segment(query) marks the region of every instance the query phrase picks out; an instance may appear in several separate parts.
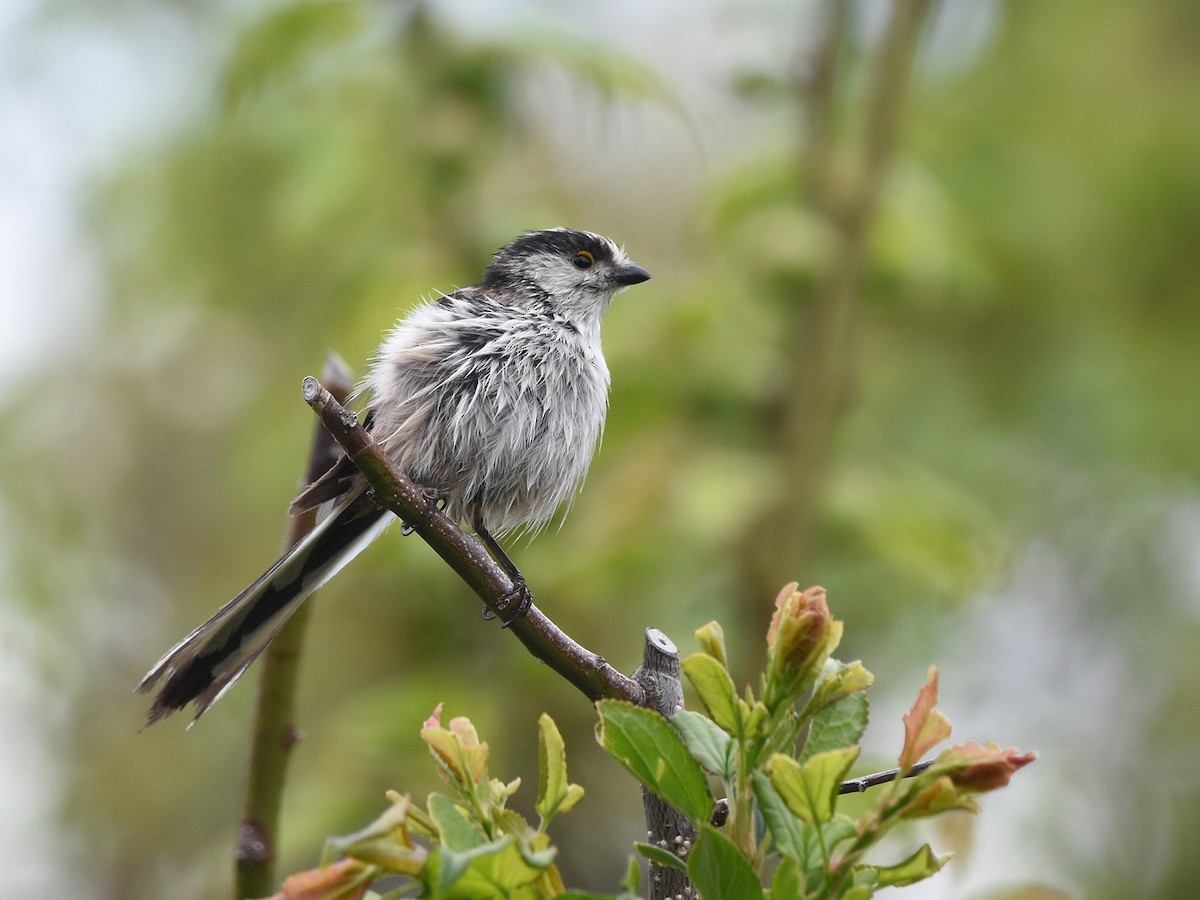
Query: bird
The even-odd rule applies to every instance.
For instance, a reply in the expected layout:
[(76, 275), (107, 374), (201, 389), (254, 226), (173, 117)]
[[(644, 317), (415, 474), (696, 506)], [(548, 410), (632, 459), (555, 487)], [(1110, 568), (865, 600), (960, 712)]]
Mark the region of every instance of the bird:
[[(395, 464), (456, 520), (472, 529), (512, 580), (518, 603), (507, 625), (523, 614), (529, 603), (528, 588), (494, 536), (540, 531), (562, 507), (564, 516), (585, 477), (603, 430), (611, 380), (601, 347), (601, 319), (618, 293), (651, 277), (648, 271), (630, 260), (621, 246), (596, 233), (566, 228), (527, 231), (497, 250), (477, 283), (421, 301), (386, 334), (356, 395), (364, 395), (363, 423)], [(194, 703), (194, 721), (236, 683), (304, 601), (384, 531), (396, 517), (376, 504), (354, 465), (343, 455), (329, 470), (302, 490), (288, 509), (293, 515), (317, 509), (317, 525), (248, 587), (165, 653), (138, 684), (137, 693), (156, 691), (147, 714), (148, 726)]]

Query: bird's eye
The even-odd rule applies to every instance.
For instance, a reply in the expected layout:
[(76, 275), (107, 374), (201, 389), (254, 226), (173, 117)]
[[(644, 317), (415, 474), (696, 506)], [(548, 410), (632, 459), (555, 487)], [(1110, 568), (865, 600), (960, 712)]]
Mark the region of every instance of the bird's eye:
[(586, 250), (581, 250), (574, 255), (571, 260), (572, 264), (577, 268), (581, 270), (585, 270), (591, 268), (595, 261), (592, 253)]

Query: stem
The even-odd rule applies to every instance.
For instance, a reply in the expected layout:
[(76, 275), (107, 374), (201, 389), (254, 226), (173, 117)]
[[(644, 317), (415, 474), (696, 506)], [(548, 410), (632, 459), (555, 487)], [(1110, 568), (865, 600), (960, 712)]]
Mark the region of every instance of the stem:
[(912, 777), (921, 773), (933, 764), (933, 760), (927, 760), (913, 765), (909, 770), (893, 769), (855, 779), (844, 781), (840, 786), (838, 793), (843, 794), (863, 792), (872, 787)]
[[(255, 712), (244, 813), (235, 848), (234, 899), (266, 896), (273, 891), (279, 834), (280, 811), (291, 751), (300, 735), (294, 723), (296, 686), (304, 639), (312, 608), (311, 602), (302, 606), (266, 649), (261, 662), (260, 688)], [(318, 427), (314, 435), (305, 483), (311, 483), (334, 463), (339, 450), (326, 430)], [(326, 361), (323, 376), (342, 398), (348, 396), (353, 387), (353, 377), (343, 361), (331, 354)], [(292, 519), (287, 540), (288, 547), (295, 546), (315, 524), (315, 514), (310, 512)]]

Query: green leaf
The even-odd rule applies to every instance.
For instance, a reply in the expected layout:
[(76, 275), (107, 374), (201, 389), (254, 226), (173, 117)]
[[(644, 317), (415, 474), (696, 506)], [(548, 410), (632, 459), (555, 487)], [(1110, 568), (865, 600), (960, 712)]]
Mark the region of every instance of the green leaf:
[(568, 782), (565, 754), (565, 746), (561, 734), (550, 716), (544, 713), (539, 718), (539, 787), (536, 808), (544, 826), (556, 813), (568, 811), (577, 804), (584, 794), (583, 787)]
[(394, 840), (380, 837), (357, 842), (345, 851), (345, 856), (392, 871), (413, 875), (420, 871), (427, 861), (428, 852), (421, 846), (411, 847)]
[(845, 664), (831, 659), (826, 661), (823, 676), (819, 681), (804, 711), (804, 715), (813, 715), (825, 707), (847, 696), (864, 691), (873, 684), (874, 678), (873, 674), (864, 668), (860, 660)]
[(518, 840), (516, 846), (523, 860), (532, 867), (541, 870), (549, 868), (557, 857), (558, 848), (554, 846), (549, 846), (541, 850), (533, 850)]
[(693, 711), (682, 710), (671, 717), (671, 722), (678, 731), (691, 754), (705, 770), (728, 781), (733, 778), (734, 758), (734, 745), (730, 735), (709, 718)]
[(954, 785), (949, 776), (935, 776), (932, 782), (925, 781), (933, 773), (931, 769), (904, 784), (904, 802), (895, 814), (901, 819), (914, 819), (933, 816), (951, 810), (962, 810), (973, 812), (978, 811), (978, 805), (974, 798)]
[(835, 814), (832, 820), (818, 828), (805, 824), (801, 833), (801, 850), (799, 861), (801, 871), (807, 873), (821, 872), (826, 868), (838, 845), (855, 837), (857, 833), (857, 822), (844, 814)]
[(636, 858), (631, 855), (626, 873), (621, 885), (623, 892), (636, 895), (640, 885), (640, 875), (641, 871)]
[(365, 828), (350, 835), (330, 838), (326, 841), (326, 856), (346, 856), (396, 871), (413, 874), (420, 870), (426, 861), (427, 851), (422, 847), (413, 845), (407, 831), (410, 816), (417, 814), (406, 794), (397, 798), (380, 816)]
[(869, 704), (865, 694), (857, 693), (842, 698), (836, 702), (823, 708), (812, 718), (808, 736), (800, 756), (802, 762), (821, 752), (849, 747), (857, 744), (866, 729), (869, 715)]
[(765, 773), (756, 770), (752, 775), (754, 790), (759, 809), (770, 832), (776, 849), (783, 856), (806, 861), (803, 841), (804, 823), (789, 810)]
[(753, 700), (749, 687), (745, 690), (750, 700), (739, 700), (737, 703), (739, 719), (741, 726), (740, 738), (744, 741), (764, 737), (770, 732), (770, 713), (766, 706), (761, 701)]
[(723, 667), (728, 668), (728, 664), (725, 641), (723, 630), (719, 623), (714, 620), (708, 623), (694, 633), (695, 638), (705, 652), (716, 659)]
[(831, 821), (821, 827), (821, 831), (823, 842), (828, 851), (832, 853), (838, 845), (855, 837), (857, 833), (858, 822), (845, 814), (836, 814)]
[(447, 849), (460, 852), (474, 849), (487, 843), (487, 837), (476, 825), (469, 821), (457, 805), (447, 796), (436, 792), (430, 794), (427, 803), (428, 812), (438, 829), (440, 842)]
[(728, 672), (716, 658), (704, 653), (694, 653), (682, 662), (682, 668), (696, 690), (713, 720), (729, 734), (739, 734), (736, 689)]
[(445, 897), (445, 892), (465, 871), (470, 859), (439, 846), (434, 846), (418, 876), (425, 888), (421, 895), (435, 898)]
[(706, 821), (711, 814), (714, 803), (705, 775), (686, 748), (681, 737), (667, 720), (657, 713), (622, 701), (602, 700), (595, 705), (601, 717), (597, 727), (597, 738), (601, 746), (651, 791), (694, 821)]
[(705, 900), (750, 900), (763, 897), (762, 889), (754, 869), (734, 843), (710, 825), (702, 825), (698, 837), (688, 858), (688, 876)]
[(816, 754), (802, 765), (786, 755), (777, 753), (768, 761), (766, 769), (772, 783), (790, 810), (808, 824), (822, 824), (832, 819), (838, 787), (858, 755), (860, 749), (855, 746)]
[(634, 842), (635, 849), (649, 860), (661, 866), (675, 868), (683, 871), (687, 869), (686, 863), (673, 853), (656, 845), (643, 842)]
[(525, 896), (514, 892), (538, 880), (542, 870), (529, 865), (522, 856), (513, 837), (509, 836), (462, 853), (441, 847), (443, 873), (464, 869), (453, 882), (445, 879), (442, 896), (450, 900), (487, 900), (500, 896)]
[(895, 865), (875, 868), (879, 886), (905, 886), (921, 881), (935, 874), (949, 861), (950, 857), (936, 857), (929, 845), (925, 844), (907, 859)]
[(804, 896), (804, 881), (803, 874), (798, 860), (787, 856), (780, 864), (775, 871), (771, 886), (771, 894), (772, 900), (790, 900)]

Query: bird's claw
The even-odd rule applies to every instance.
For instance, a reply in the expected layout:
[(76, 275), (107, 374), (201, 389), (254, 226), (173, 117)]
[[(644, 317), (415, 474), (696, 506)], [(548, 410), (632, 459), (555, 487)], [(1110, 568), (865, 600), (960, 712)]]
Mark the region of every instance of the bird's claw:
[[(522, 578), (514, 580), (514, 586), (500, 598), (497, 606), (500, 613), (507, 613), (502, 620), (502, 628), (508, 628), (525, 616), (532, 605), (532, 593)], [(486, 622), (498, 618), (497, 612), (485, 606), (483, 613), (483, 617)], [(511, 613), (507, 611), (515, 606)]]
[(426, 502), (431, 505), (440, 510), (444, 508), (449, 499), (449, 493), (439, 489), (426, 486), (419, 486), (420, 491)]

